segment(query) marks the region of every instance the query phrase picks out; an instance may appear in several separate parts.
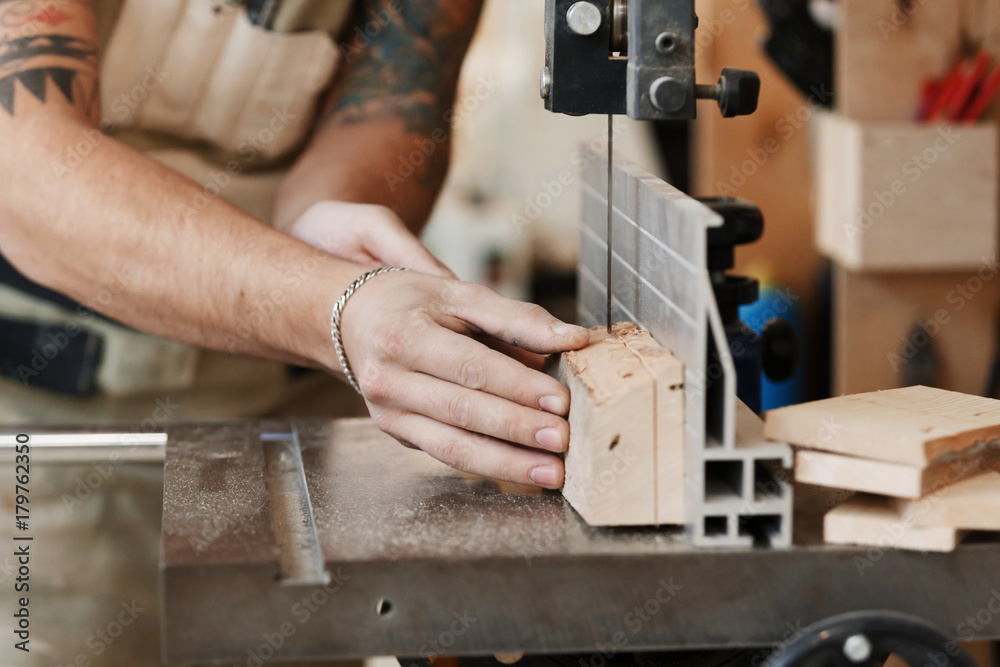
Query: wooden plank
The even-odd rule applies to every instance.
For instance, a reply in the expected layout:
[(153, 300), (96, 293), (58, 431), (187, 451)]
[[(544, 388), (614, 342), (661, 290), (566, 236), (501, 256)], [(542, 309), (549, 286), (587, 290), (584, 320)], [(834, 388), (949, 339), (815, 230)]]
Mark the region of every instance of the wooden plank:
[(765, 418), (765, 436), (770, 439), (789, 443), (802, 447), (923, 467), (943, 456), (986, 444), (999, 445), (1000, 433), (1000, 401), (927, 387), (916, 386), (892, 390), (832, 398), (770, 411)]
[[(625, 525), (653, 525), (659, 523), (657, 489), (660, 477), (657, 460), (661, 452), (669, 465), (664, 468), (664, 483), (670, 485), (668, 497), (680, 501), (683, 497), (672, 492), (678, 478), (683, 489), (683, 426), (683, 419), (683, 364), (633, 324), (616, 324), (610, 337), (603, 326), (591, 328), (591, 344), (584, 349), (562, 354), (556, 376), (571, 389), (570, 444), (565, 457), (566, 475), (563, 494), (589, 525), (600, 526)], [(671, 502), (664, 507), (668, 522), (684, 522), (683, 504), (678, 507)], [(667, 441), (658, 446), (658, 434), (665, 433)]]
[(857, 491), (906, 499), (917, 499), (949, 485), (996, 468), (1000, 458), (1000, 449), (992, 449), (985, 453), (977, 453), (964, 457), (958, 457), (923, 467), (818, 451), (801, 450), (796, 453), (795, 481), (826, 487)]
[(991, 471), (945, 487), (918, 500), (895, 500), (895, 509), (900, 515), (909, 519), (914, 526), (923, 527), (943, 527), (974, 530), (1000, 530), (1000, 472)]
[(1000, 309), (1000, 268), (994, 248), (984, 248), (986, 259), (978, 271), (931, 273), (912, 275), (856, 273), (840, 267), (834, 267), (834, 379), (836, 394), (853, 394), (904, 386), (908, 367), (928, 355), (936, 359), (936, 386), (975, 395), (984, 391), (998, 339), (997, 314)]
[(942, 527), (916, 527), (908, 523), (896, 510), (888, 499), (876, 496), (856, 496), (824, 514), (824, 541), (829, 544), (858, 545), (925, 551), (947, 552), (954, 550), (962, 537), (957, 529)]
[(978, 269), (998, 242), (998, 134), (996, 124), (955, 127), (919, 125), (911, 123), (861, 122), (839, 115), (825, 113), (817, 115), (816, 206), (817, 243), (823, 253), (840, 264), (854, 271), (929, 271)]

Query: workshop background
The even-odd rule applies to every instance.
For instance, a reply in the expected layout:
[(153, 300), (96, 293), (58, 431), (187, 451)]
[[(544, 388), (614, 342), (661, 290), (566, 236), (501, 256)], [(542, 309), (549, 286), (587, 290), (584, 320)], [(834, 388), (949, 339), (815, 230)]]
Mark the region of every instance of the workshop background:
[[(760, 6), (784, 4), (741, 0), (699, 0), (697, 67), (700, 81), (713, 81), (725, 65), (758, 71), (763, 85), (756, 114), (723, 120), (712, 104), (700, 102), (698, 121), (655, 125), (616, 117), (616, 152), (694, 196), (736, 196), (757, 203), (765, 217), (765, 234), (759, 242), (737, 249), (737, 271), (763, 281), (765, 301), (787, 306), (801, 334), (801, 370), (783, 387), (773, 388), (771, 407), (795, 401), (920, 383), (975, 394), (997, 395), (999, 290), (996, 269), (997, 205), (996, 105), (991, 104), (976, 124), (957, 124), (955, 150), (943, 150), (917, 178), (904, 172), (912, 156), (933, 148), (938, 131), (915, 119), (926, 85), (953, 72), (967, 55), (1000, 54), (1000, 4), (991, 0), (813, 0), (810, 18), (836, 29), (832, 83), (793, 84), (762, 48), (772, 31)], [(594, 116), (573, 118), (547, 113), (539, 103), (537, 75), (544, 49), (533, 28), (542, 20), (543, 2), (490, 2), (463, 74), (458, 106), (454, 169), (425, 237), (429, 245), (465, 279), (488, 283), (513, 296), (541, 300), (559, 314), (573, 317), (572, 303), (557, 301), (552, 294), (573, 295), (580, 199), (572, 156), (581, 142), (604, 146), (605, 118)], [(883, 206), (876, 197), (899, 178), (911, 189), (874, 220), (862, 210)], [(849, 157), (823, 146), (847, 146), (852, 138), (861, 143)], [(574, 180), (564, 187), (558, 178), (565, 170)], [(744, 319), (753, 326), (758, 313), (744, 311)], [(831, 181), (827, 174), (856, 174)], [(790, 17), (782, 29), (796, 29)]]
[[(996, 278), (998, 159), (995, 104), (976, 125), (961, 125), (936, 149), (940, 129), (914, 119), (933, 79), (946, 79), (959, 57), (983, 49), (1000, 58), (1000, 4), (994, 0), (843, 0), (812, 3), (814, 16), (837, 26), (833, 92), (821, 87), (807, 95), (778, 70), (761, 48), (770, 31), (759, 4), (748, 0), (699, 0), (698, 78), (713, 81), (725, 64), (759, 72), (762, 83), (759, 111), (752, 116), (722, 121), (714, 105), (702, 103), (699, 120), (660, 128), (616, 117), (615, 151), (695, 195), (732, 195), (758, 203), (766, 219), (764, 239), (737, 251), (738, 271), (758, 278), (800, 331), (802, 369), (785, 386), (774, 388), (771, 405), (919, 383), (995, 397), (1000, 381), (1000, 282)], [(538, 73), (543, 60), (542, 0), (490, 0), (464, 70), (457, 105), (453, 170), (425, 237), (429, 246), (463, 278), (486, 283), (511, 296), (536, 300), (572, 320), (581, 188), (573, 157), (581, 142), (601, 151), (606, 139), (605, 117), (568, 118), (546, 112), (538, 96)], [(36, 525), (64, 525), (72, 514), (74, 543), (79, 559), (69, 573), (55, 549), (42, 549), (33, 574), (48, 587), (34, 611), (39, 649), (27, 662), (5, 642), (0, 647), (0, 665), (155, 665), (159, 639), (158, 574), (161, 469), (130, 463), (131, 472), (109, 476), (93, 500), (77, 506), (55, 503), (40, 509)], [(113, 642), (95, 642), (94, 633), (119, 616), (124, 604), (141, 609)], [(102, 595), (102, 572), (130, 579), (134, 598), (125, 602)], [(69, 472), (47, 479), (51, 491), (73, 479)], [(932, 150), (927, 168), (910, 164), (911, 156)], [(0, 560), (0, 582), (10, 577), (10, 556)], [(989, 649), (980, 649), (976, 658), (990, 665)], [(892, 185), (901, 178), (908, 190), (894, 194)], [(146, 497), (141, 507), (119, 499)], [(862, 226), (858, 235), (843, 232), (850, 225)], [(834, 175), (853, 174), (847, 186)]]

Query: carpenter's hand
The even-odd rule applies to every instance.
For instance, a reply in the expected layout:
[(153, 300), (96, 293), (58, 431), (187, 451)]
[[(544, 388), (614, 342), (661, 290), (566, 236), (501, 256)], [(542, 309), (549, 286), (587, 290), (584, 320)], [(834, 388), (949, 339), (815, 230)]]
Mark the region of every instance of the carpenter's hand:
[(393, 211), (384, 206), (333, 201), (323, 201), (312, 206), (294, 223), (288, 233), (340, 259), (370, 266), (399, 266), (434, 275), (453, 278), (453, 274), (429, 252)]
[(552, 488), (563, 486), (563, 463), (557, 455), (568, 447), (568, 391), (560, 382), (516, 360), (513, 355), (491, 348), (509, 346), (541, 355), (582, 348), (589, 342), (588, 330), (561, 322), (540, 307), (508, 299), (483, 286), (409, 272), (382, 274), (363, 286), (345, 307), (341, 327), (345, 350), (377, 426), (407, 446), (417, 447), (456, 469), (503, 480)]

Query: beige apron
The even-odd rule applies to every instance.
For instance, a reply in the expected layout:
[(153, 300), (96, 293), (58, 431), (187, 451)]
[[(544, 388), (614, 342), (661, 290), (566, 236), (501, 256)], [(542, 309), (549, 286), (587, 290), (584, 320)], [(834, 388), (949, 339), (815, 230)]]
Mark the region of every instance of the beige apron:
[[(94, 0), (101, 35), (109, 35), (102, 60), (103, 117), (116, 125), (114, 136), (202, 184), (206, 196), (220, 196), (262, 220), (269, 219), (274, 192), (282, 173), (274, 165), (292, 155), (310, 129), (317, 97), (332, 75), (339, 55), (331, 37), (348, 14), (349, 0), (285, 0), (274, 26), (297, 31), (309, 26), (311, 14), (325, 29), (287, 34), (268, 32), (250, 26), (241, 8), (213, 11), (214, 0)], [(160, 665), (158, 566), (162, 466), (110, 460), (91, 466), (32, 466), (32, 529), (35, 551), (31, 576), (31, 654), (14, 650), (12, 641), (0, 643), (0, 665), (71, 665), (151, 667)], [(205, 352), (96, 320), (90, 324), (105, 338), (106, 355), (100, 373), (101, 396), (79, 399), (27, 388), (15, 381), (0, 380), (0, 424), (44, 424), (125, 421), (144, 431), (159, 430), (165, 422), (248, 416), (349, 415), (363, 411), (363, 405), (348, 387), (325, 375), (291, 381), (284, 366)], [(0, 312), (53, 323), (67, 323), (76, 313), (0, 288)], [(14, 509), (12, 468), (0, 464), (0, 473), (9, 483), (0, 484), (0, 538), (10, 544)], [(11, 557), (0, 557), (0, 581), (7, 593), (0, 598), (3, 608), (13, 613), (11, 575), (16, 564)]]
[[(269, 222), (274, 196), (288, 162), (307, 140), (322, 93), (329, 85), (341, 55), (334, 38), (350, 13), (351, 0), (284, 0), (274, 24), (295, 32), (277, 32), (252, 25), (243, 7), (218, 0), (95, 0), (99, 30), (103, 38), (101, 62), (102, 120), (115, 137), (203, 186), (199, 196), (184, 205), (194, 211), (219, 196), (259, 219)], [(202, 350), (93, 319), (86, 324), (104, 337), (106, 353), (98, 376), (99, 395), (82, 400), (28, 387), (16, 380), (0, 379), (0, 423), (46, 423), (145, 419), (159, 397), (167, 396), (184, 407), (174, 418), (184, 420), (255, 416), (273, 412), (302, 390), (302, 383), (290, 380), (285, 366)], [(78, 314), (0, 286), (0, 314), (61, 325), (80, 320)], [(306, 29), (311, 15), (322, 29)]]

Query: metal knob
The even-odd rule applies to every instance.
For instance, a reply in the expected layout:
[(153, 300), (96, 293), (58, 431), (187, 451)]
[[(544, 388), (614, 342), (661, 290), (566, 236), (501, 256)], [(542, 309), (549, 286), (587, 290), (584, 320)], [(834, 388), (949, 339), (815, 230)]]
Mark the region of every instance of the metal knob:
[(679, 111), (684, 107), (687, 101), (687, 94), (684, 85), (678, 80), (672, 77), (667, 76), (658, 78), (651, 84), (649, 93), (651, 102), (655, 108), (663, 112), (672, 113)]
[(592, 35), (600, 28), (602, 21), (602, 12), (596, 5), (591, 2), (581, 1), (573, 4), (567, 11), (566, 17), (568, 26), (572, 32), (578, 35), (585, 36)]
[(793, 376), (798, 366), (800, 356), (798, 335), (793, 325), (787, 320), (776, 318), (767, 322), (764, 326), (760, 336), (760, 349), (762, 369), (769, 380), (776, 383), (784, 382)]
[(760, 239), (764, 230), (764, 218), (757, 204), (741, 199), (725, 197), (699, 198), (699, 200), (724, 219), (721, 227), (710, 227), (707, 234), (708, 250), (709, 271), (730, 270), (735, 264), (734, 246), (750, 244)]
[(730, 68), (724, 68), (717, 85), (696, 85), (696, 96), (701, 99), (717, 99), (723, 117), (727, 118), (744, 115), (750, 115), (756, 111), (758, 104), (760, 89), (760, 77), (754, 72)]

